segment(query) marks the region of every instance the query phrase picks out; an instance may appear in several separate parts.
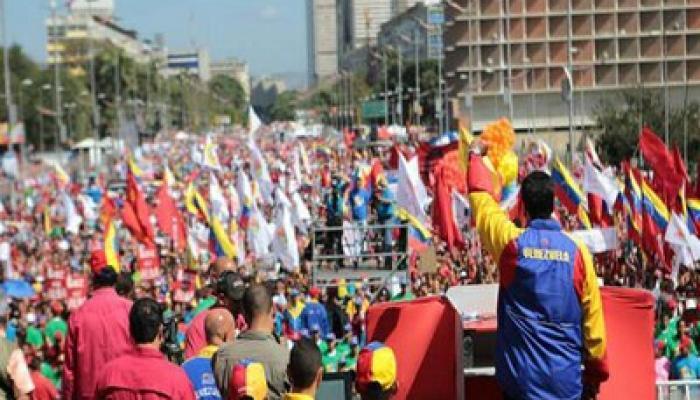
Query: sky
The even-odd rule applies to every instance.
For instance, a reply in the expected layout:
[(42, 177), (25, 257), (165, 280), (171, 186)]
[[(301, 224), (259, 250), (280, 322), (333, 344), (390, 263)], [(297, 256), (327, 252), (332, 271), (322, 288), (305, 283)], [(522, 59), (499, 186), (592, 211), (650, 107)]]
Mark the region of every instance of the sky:
[[(306, 43), (305, 0), (115, 0), (118, 23), (126, 28), (137, 30), (140, 38), (152, 39), (155, 33), (164, 33), (167, 48), (174, 50), (190, 49), (194, 46), (207, 48), (213, 61), (233, 57), (249, 62), (251, 75), (256, 76), (285, 73), (303, 73), (306, 69)], [(49, 0), (5, 0), (8, 37), (11, 42), (20, 44), (33, 59), (43, 63), (46, 57), (45, 51), (46, 31), (44, 23), (49, 14)], [(64, 0), (58, 0), (58, 4), (65, 4)]]

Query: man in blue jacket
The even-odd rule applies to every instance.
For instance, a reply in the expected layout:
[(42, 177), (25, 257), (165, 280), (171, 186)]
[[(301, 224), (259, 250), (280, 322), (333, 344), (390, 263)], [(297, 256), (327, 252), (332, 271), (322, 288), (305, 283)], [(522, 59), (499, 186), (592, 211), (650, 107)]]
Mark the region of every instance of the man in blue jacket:
[(316, 287), (312, 287), (309, 291), (310, 300), (305, 305), (301, 315), (301, 328), (311, 332), (315, 326), (320, 328), (321, 337), (325, 337), (329, 332), (330, 334), (328, 319), (326, 309), (319, 301), (321, 291)]

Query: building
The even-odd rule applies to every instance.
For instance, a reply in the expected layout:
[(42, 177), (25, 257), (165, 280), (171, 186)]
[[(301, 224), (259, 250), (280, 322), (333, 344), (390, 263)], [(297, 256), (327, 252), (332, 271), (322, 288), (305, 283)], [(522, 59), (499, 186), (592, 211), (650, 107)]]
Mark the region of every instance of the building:
[(255, 108), (266, 109), (272, 105), (278, 95), (286, 90), (286, 85), (284, 80), (273, 77), (263, 77), (263, 78), (256, 80), (253, 85), (251, 93), (251, 103)]
[(396, 16), (404, 12), (417, 4), (425, 3), (421, 0), (391, 0), (391, 15), (395, 17)]
[(194, 50), (175, 52), (168, 52), (164, 69), (160, 72), (166, 77), (184, 74), (197, 77), (202, 82), (208, 82), (211, 77), (210, 61), (208, 53), (205, 49)]
[(417, 46), (419, 60), (425, 60), (428, 58), (427, 43), (428, 38), (427, 31), (421, 26), (427, 24), (427, 7), (421, 2), (415, 2), (416, 4), (396, 15), (388, 21), (381, 25), (380, 31), (378, 37), (378, 42), (379, 48), (391, 47), (395, 49), (401, 49), (403, 56), (408, 62), (414, 60)]
[(98, 16), (104, 19), (111, 20), (113, 19), (114, 9), (114, 0), (73, 0), (67, 2), (70, 13), (76, 15), (89, 15)]
[(306, 4), (307, 12), (307, 63), (308, 85), (313, 86), (323, 80), (336, 75), (338, 71), (337, 34), (336, 15), (336, 0), (307, 0)]
[(572, 8), (571, 19), (574, 102), (574, 126), (585, 128), (593, 125), (592, 112), (602, 99), (630, 89), (668, 87), (670, 103), (681, 103), (686, 87), (691, 98), (700, 96), (700, 3), (694, 1), (668, 0), (513, 0), (504, 2), (499, 0), (452, 0), (445, 5), (446, 25), (444, 31), (445, 55), (444, 70), (450, 97), (458, 100), (468, 114), (471, 107), (473, 129), (478, 131), (488, 122), (498, 117), (511, 114), (515, 128), (520, 131), (552, 131), (569, 129), (568, 104), (561, 99), (562, 82), (566, 76), (569, 29), (567, 19), (569, 3)]
[[(102, 44), (107, 43), (123, 50), (126, 55), (137, 62), (144, 63), (153, 59), (158, 51), (150, 45), (139, 40), (137, 32), (123, 27), (115, 23), (108, 8), (95, 8), (99, 13), (91, 13), (76, 7), (75, 2), (69, 14), (52, 16), (46, 19), (47, 33), (47, 64), (52, 65), (57, 63), (66, 65), (71, 73), (75, 75), (84, 75), (89, 53), (88, 40)], [(94, 4), (112, 3), (104, 1)]]
[(212, 62), (210, 66), (210, 72), (212, 77), (219, 75), (225, 75), (236, 79), (241, 85), (246, 95), (246, 101), (249, 101), (251, 89), (251, 86), (248, 63), (234, 59), (230, 59), (222, 61)]
[(349, 57), (357, 59), (357, 49), (366, 48), (371, 49), (378, 45), (377, 39), (382, 25), (391, 19), (393, 7), (401, 7), (393, 0), (338, 0), (336, 23), (338, 27), (338, 65), (346, 65), (353, 62), (345, 60)]

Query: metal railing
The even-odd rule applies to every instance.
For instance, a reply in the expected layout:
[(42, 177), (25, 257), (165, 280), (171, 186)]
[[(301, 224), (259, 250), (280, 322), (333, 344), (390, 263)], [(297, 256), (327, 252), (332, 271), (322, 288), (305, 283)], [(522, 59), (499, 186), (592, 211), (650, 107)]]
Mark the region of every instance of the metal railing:
[(657, 400), (688, 400), (700, 398), (700, 380), (675, 380), (670, 381), (656, 381), (657, 395)]

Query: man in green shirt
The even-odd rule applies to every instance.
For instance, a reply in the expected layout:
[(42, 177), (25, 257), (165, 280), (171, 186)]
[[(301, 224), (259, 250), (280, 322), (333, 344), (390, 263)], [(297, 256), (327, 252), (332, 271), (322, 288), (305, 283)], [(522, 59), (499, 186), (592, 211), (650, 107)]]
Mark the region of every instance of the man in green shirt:
[(328, 373), (338, 372), (339, 368), (339, 364), (341, 357), (336, 347), (337, 342), (334, 334), (330, 333), (326, 336), (327, 350), (322, 356), (322, 362), (325, 372)]
[(346, 371), (355, 370), (357, 365), (357, 361), (359, 350), (358, 341), (356, 337), (352, 337), (350, 341), (349, 353), (342, 358), (341, 361), (342, 366), (342, 370)]
[(345, 334), (341, 341), (337, 344), (336, 348), (341, 357), (341, 359), (348, 356), (351, 352), (351, 340), (353, 339), (352, 330), (352, 325), (348, 322), (344, 327), (344, 332)]
[(67, 322), (62, 318), (63, 312), (63, 305), (57, 301), (52, 301), (50, 307), (51, 317), (47, 323), (44, 332), (48, 341), (50, 345), (55, 345), (56, 335), (58, 332), (62, 338), (66, 338), (68, 327)]

